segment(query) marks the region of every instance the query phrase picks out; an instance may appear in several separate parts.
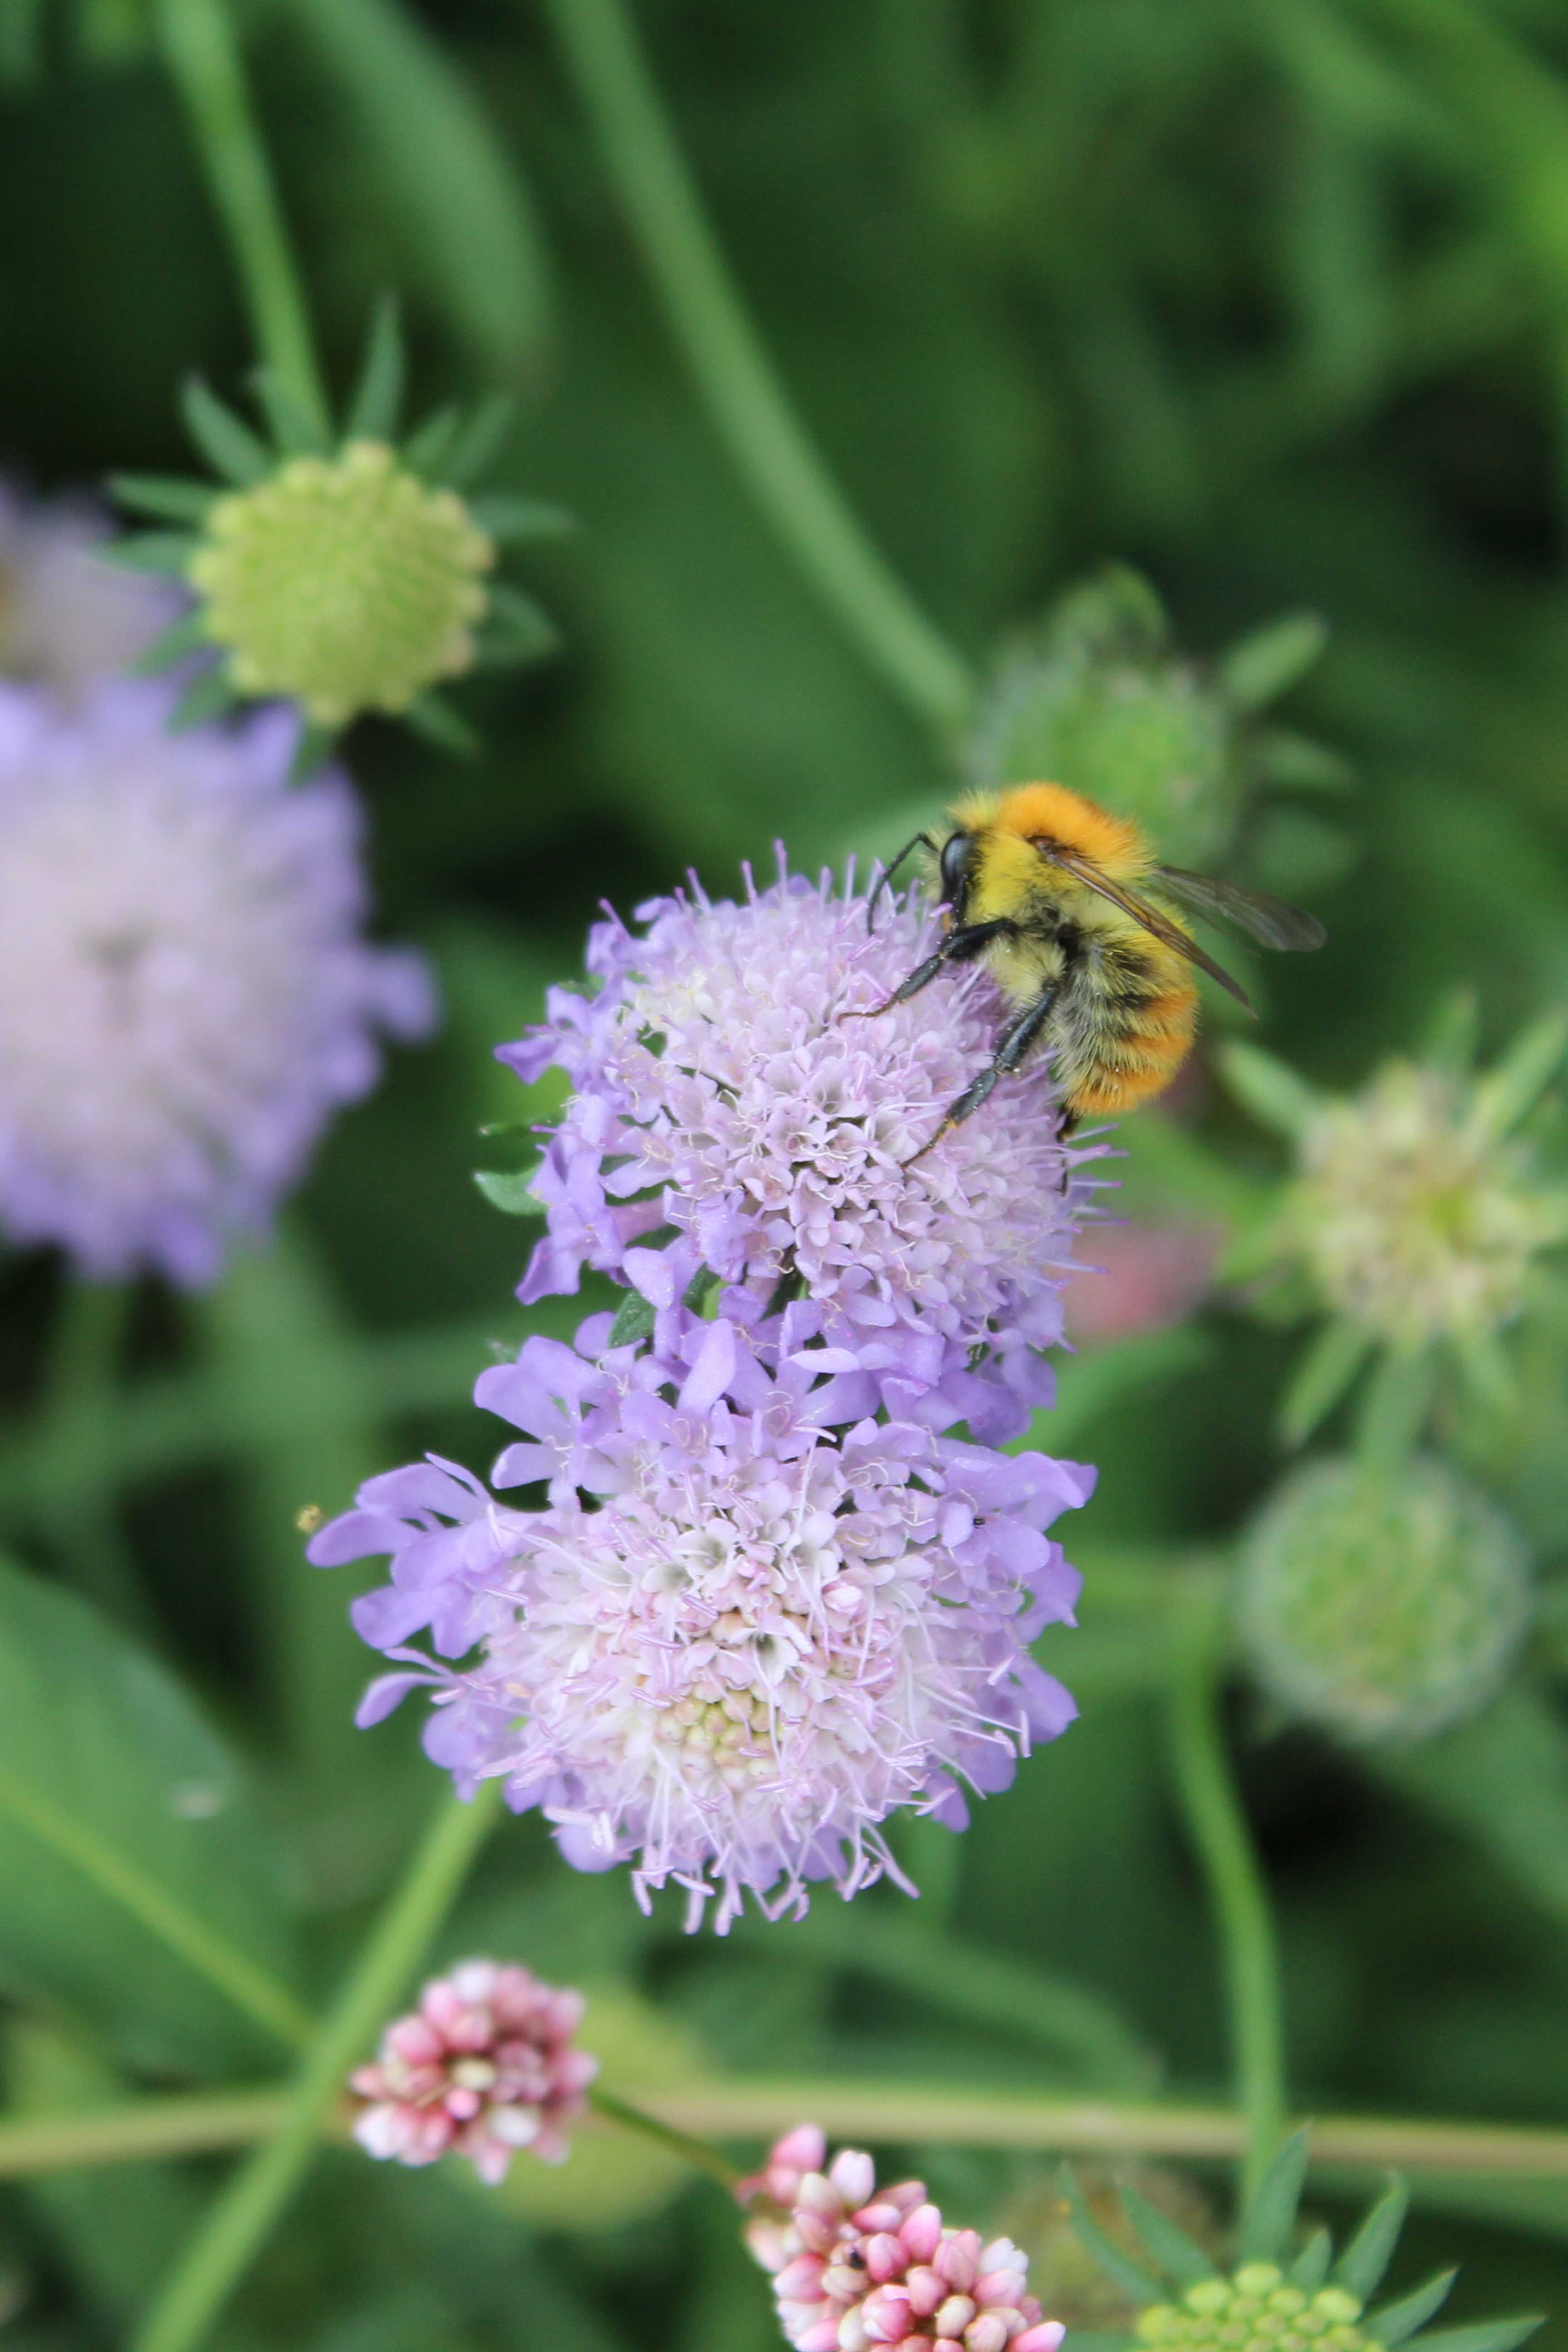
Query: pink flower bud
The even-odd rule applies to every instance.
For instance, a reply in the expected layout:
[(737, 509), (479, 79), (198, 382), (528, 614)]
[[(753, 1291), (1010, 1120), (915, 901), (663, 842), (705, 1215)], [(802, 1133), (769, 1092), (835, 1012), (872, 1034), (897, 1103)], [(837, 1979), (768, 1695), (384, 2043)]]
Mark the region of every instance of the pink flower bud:
[(900, 2226), (899, 2233), (912, 2262), (923, 2263), (931, 2263), (942, 2241), (942, 2228), (940, 2209), (930, 2203), (922, 2203), (907, 2215)]
[(900, 2241), (886, 2231), (868, 2236), (864, 2241), (863, 2251), (868, 2274), (879, 2284), (902, 2275), (907, 2264), (907, 2257)]
[(908, 2272), (905, 2282), (911, 2306), (917, 2317), (925, 2318), (934, 2314), (948, 2293), (946, 2283), (928, 2265), (918, 2265)]
[(870, 2155), (859, 2151), (843, 2150), (836, 2157), (827, 2175), (837, 2191), (844, 2207), (851, 2210), (865, 2203), (871, 2196), (875, 2187), (875, 2171)]
[(955, 2291), (967, 2294), (977, 2278), (980, 2244), (978, 2234), (971, 2230), (947, 2234), (932, 2257), (932, 2265)]
[(1014, 2339), (1011, 2352), (1058, 2352), (1067, 2331), (1065, 2324), (1058, 2321), (1044, 2321), (1033, 2326)]
[(899, 2287), (884, 2286), (875, 2290), (862, 2305), (868, 2334), (872, 2342), (880, 2345), (896, 2344), (901, 2340), (910, 2328), (911, 2317), (908, 2296)]
[(969, 2296), (959, 2293), (949, 2296), (938, 2309), (934, 2316), (935, 2330), (938, 2336), (960, 2339), (964, 2330), (975, 2315), (975, 2305)]
[(775, 2279), (775, 2293), (780, 2298), (795, 2301), (820, 2299), (826, 2265), (821, 2255), (808, 2252), (797, 2255), (778, 2270)]
[(1004, 2352), (1009, 2339), (1009, 2329), (1006, 2322), (998, 2312), (983, 2312), (973, 2320), (964, 2332), (963, 2340), (966, 2352)]

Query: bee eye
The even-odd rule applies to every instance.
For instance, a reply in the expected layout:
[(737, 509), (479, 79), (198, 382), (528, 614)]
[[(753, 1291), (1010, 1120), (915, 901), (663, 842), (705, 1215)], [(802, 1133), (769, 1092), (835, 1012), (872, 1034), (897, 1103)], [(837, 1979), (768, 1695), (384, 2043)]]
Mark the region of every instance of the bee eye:
[(943, 898), (949, 904), (956, 903), (967, 878), (969, 858), (970, 836), (961, 831), (950, 836), (943, 845), (940, 860), (940, 872)]

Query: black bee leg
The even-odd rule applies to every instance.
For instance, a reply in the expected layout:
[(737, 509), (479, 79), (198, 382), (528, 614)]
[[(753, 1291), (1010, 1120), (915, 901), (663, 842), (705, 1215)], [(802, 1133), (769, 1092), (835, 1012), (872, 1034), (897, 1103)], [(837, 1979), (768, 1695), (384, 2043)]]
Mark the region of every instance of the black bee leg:
[(868, 899), (867, 924), (868, 932), (874, 929), (875, 913), (878, 901), (884, 889), (891, 891), (898, 873), (916, 848), (922, 845), (934, 856), (935, 845), (927, 834), (922, 831), (912, 837), (878, 876)]
[(912, 971), (900, 985), (881, 1004), (844, 1013), (843, 1018), (875, 1017), (909, 1000), (924, 989), (947, 964), (972, 961), (997, 938), (1013, 933), (1016, 927), (1008, 918), (956, 928), (948, 933), (940, 948)]
[(986, 1101), (1002, 1078), (1016, 1071), (1041, 1034), (1059, 996), (1059, 982), (1047, 990), (1003, 1029), (996, 1042), (992, 1062), (951, 1105), (942, 1124), (923, 1146), (902, 1165), (907, 1169), (914, 1165), (952, 1130), (965, 1120)]

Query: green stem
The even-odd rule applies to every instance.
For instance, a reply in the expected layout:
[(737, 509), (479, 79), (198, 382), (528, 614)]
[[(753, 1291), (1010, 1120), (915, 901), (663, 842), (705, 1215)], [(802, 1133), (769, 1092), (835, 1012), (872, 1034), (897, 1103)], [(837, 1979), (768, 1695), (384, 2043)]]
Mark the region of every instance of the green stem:
[(500, 1784), (489, 1781), (471, 1803), (446, 1800), (359, 1955), (347, 1983), (316, 2032), (272, 2137), (237, 2172), (211, 2207), (132, 2342), (131, 2352), (188, 2352), (203, 2339), (300, 2181), (350, 2067), (370, 2047), (447, 1911), (498, 1812)]
[(975, 680), (964, 658), (924, 615), (864, 533), (796, 415), (744, 310), (660, 102), (633, 25), (619, 0), (544, 0), (668, 325), (717, 431), (752, 495), (816, 592), (869, 662), (922, 719), (945, 733), (964, 722), (973, 700)]
[(595, 2084), (586, 2094), (589, 2105), (597, 2113), (670, 2150), (719, 2182), (727, 2190), (732, 2192), (742, 2175), (709, 2143), (682, 2130)]
[(1282, 2017), (1274, 1927), (1267, 1893), (1231, 1773), (1218, 1715), (1214, 1667), (1205, 1660), (1184, 1666), (1176, 1678), (1171, 1699), (1172, 1742), (1178, 1788), (1191, 1834), (1205, 1873), (1223, 1948), (1237, 2095), (1247, 2127), (1242, 2176), (1244, 2198), (1255, 2187), (1284, 2137), (1285, 2071)]
[(154, 21), (164, 60), (184, 103), (213, 198), (230, 239), (258, 349), (269, 371), (302, 406), (324, 439), (330, 433), (330, 419), (309, 316), (274, 180), (251, 104), (241, 53), (223, 0), (154, 0)]

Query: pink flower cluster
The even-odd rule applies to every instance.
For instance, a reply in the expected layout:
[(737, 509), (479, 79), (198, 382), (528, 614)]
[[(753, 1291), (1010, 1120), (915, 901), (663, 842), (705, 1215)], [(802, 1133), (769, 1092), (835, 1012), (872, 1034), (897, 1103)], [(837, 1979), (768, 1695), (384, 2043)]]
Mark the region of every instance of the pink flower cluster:
[(584, 2091), (597, 2073), (598, 2060), (570, 2046), (585, 2008), (581, 1993), (552, 1989), (522, 1967), (470, 1959), (426, 1985), (417, 2009), (384, 2032), (376, 2062), (351, 2075), (351, 2088), (367, 2104), (353, 2125), (355, 2139), (374, 2158), (394, 2158), (407, 2166), (426, 2166), (451, 2150), (470, 2158), (481, 2178), (492, 2185), (502, 2179), (517, 2149), (524, 2148), (548, 2163), (564, 2160), (570, 2145), (561, 2126), (584, 2109)]
[(843, 2150), (825, 2170), (826, 2141), (820, 2128), (804, 2125), (777, 2141), (762, 2173), (740, 2184), (737, 2194), (759, 2209), (746, 2231), (752, 2252), (773, 2278), (781, 2326), (795, 2352), (865, 2352), (876, 2345), (916, 2352), (1057, 2352), (1066, 2330), (1061, 2323), (1042, 2320), (1039, 2302), (1026, 2292), (1026, 2259), (1008, 2239), (984, 2243), (977, 2231), (949, 2228), (918, 2180), (877, 2189), (872, 2158), (860, 2151)]

